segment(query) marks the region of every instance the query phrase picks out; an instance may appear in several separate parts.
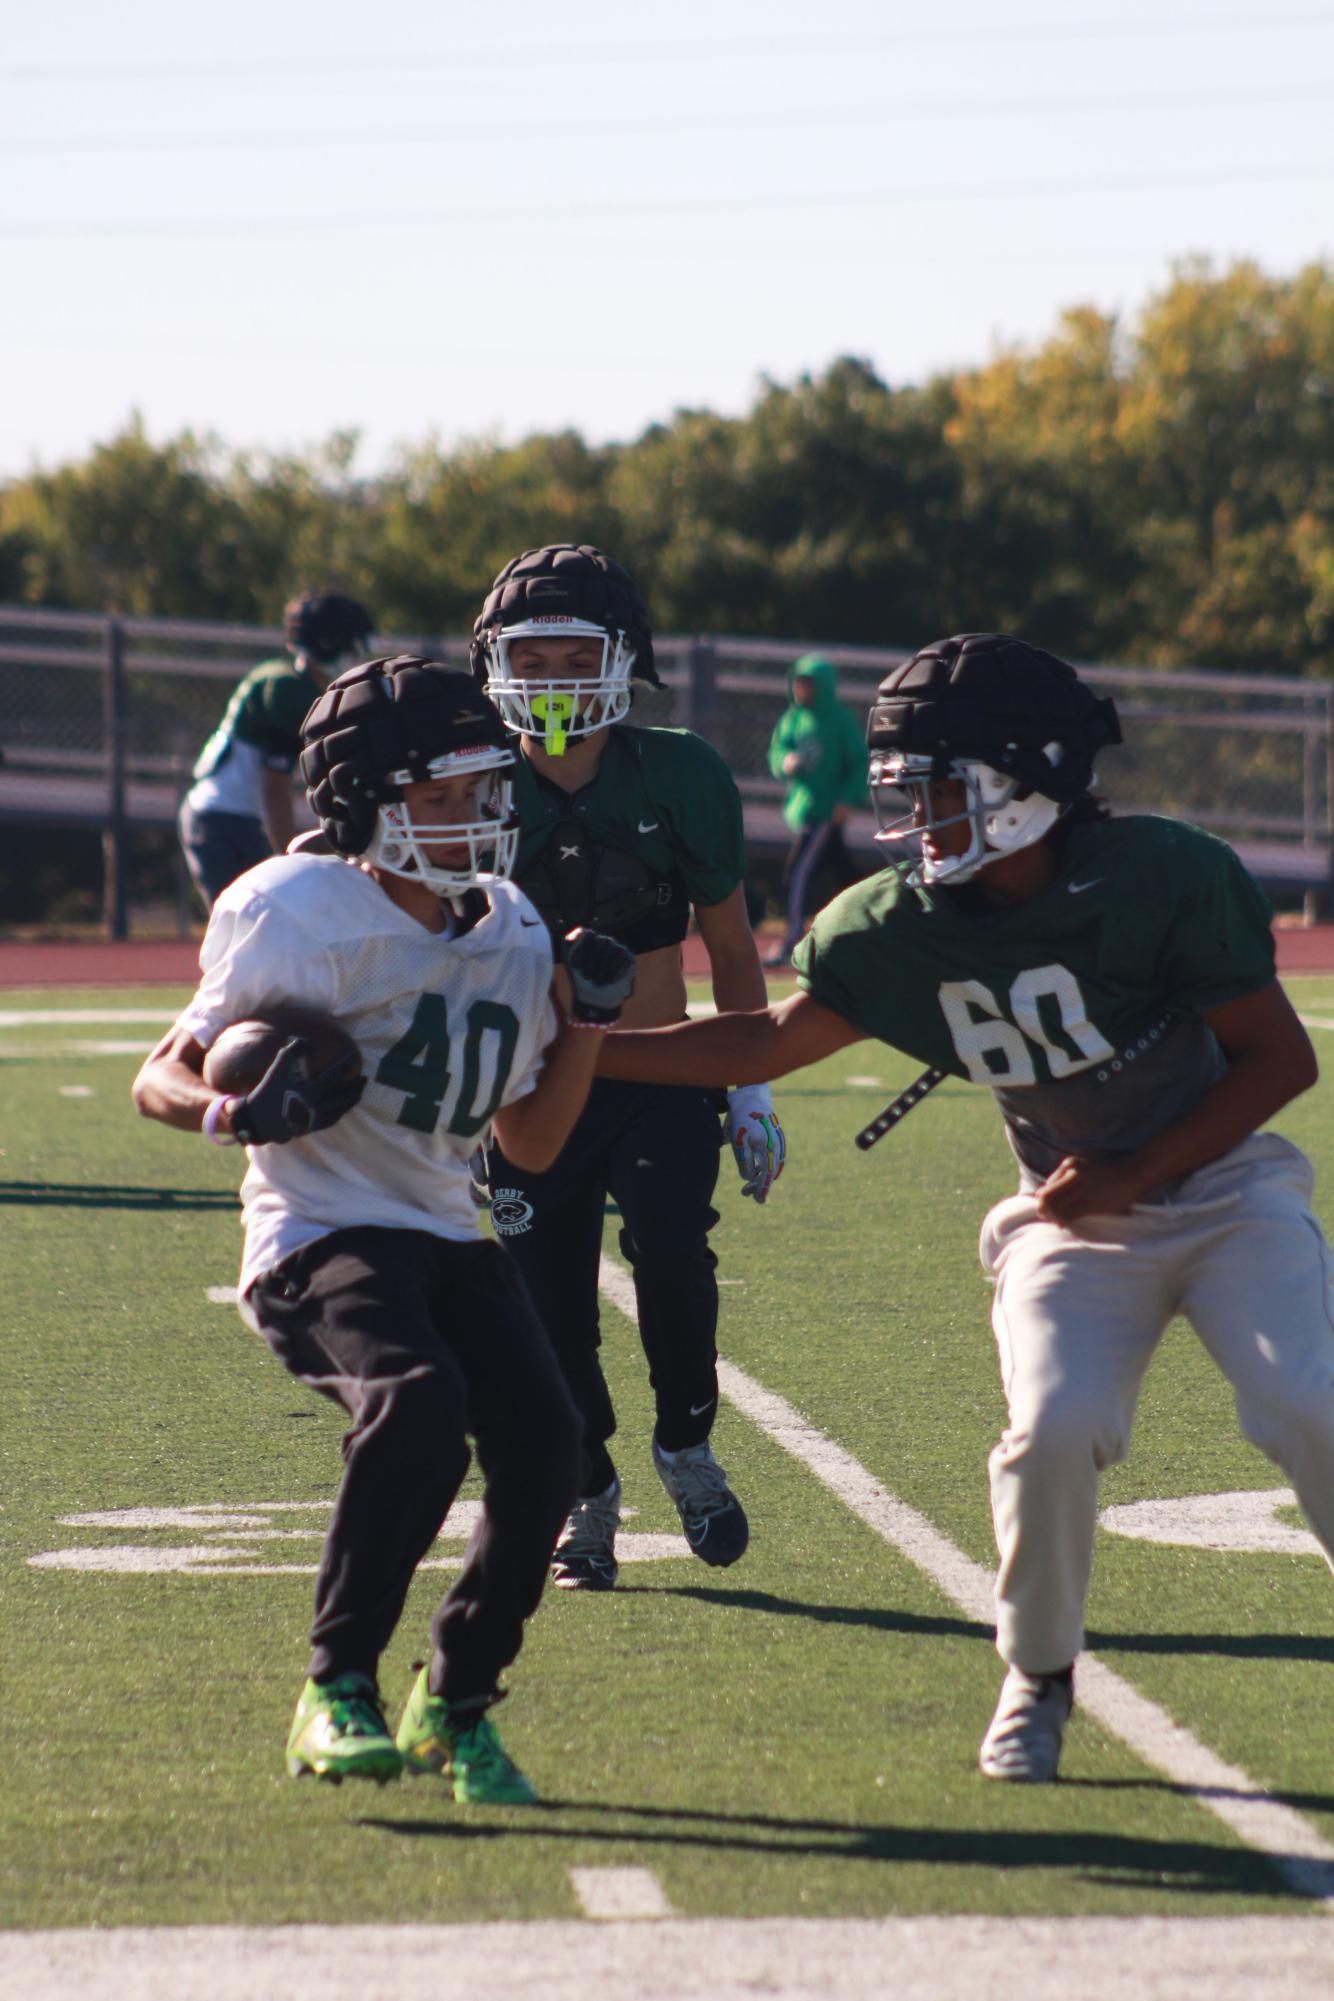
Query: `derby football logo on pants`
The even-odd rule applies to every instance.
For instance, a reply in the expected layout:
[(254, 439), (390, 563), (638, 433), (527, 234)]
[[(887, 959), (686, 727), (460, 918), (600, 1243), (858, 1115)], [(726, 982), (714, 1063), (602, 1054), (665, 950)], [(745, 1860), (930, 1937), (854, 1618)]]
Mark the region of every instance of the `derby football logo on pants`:
[(531, 1230), (534, 1211), (531, 1204), (518, 1189), (496, 1188), (492, 1193), (491, 1214), (493, 1227), (498, 1237), (511, 1237)]

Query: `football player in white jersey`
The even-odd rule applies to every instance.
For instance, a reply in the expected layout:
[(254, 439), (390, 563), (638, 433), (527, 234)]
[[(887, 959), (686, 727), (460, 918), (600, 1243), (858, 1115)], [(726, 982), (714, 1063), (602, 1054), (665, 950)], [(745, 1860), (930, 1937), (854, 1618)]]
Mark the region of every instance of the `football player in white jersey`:
[[(633, 986), (633, 956), (622, 946), (589, 930), (570, 935), (555, 986), (549, 932), (507, 875), (515, 843), (507, 774), (513, 760), (500, 719), (466, 672), (405, 656), (358, 665), (334, 681), (303, 723), (301, 769), (332, 854), (297, 853), (261, 862), (219, 896), (202, 948), (199, 991), (140, 1072), (133, 1093), (140, 1112), (218, 1143), (246, 1145), (241, 1313), (289, 1370), (346, 1410), (345, 1467), (317, 1580), (310, 1669), (287, 1744), (293, 1776), (390, 1778), (402, 1770), (440, 1772), (460, 1801), (524, 1803), (534, 1790), (506, 1754), (487, 1714), (533, 1610), (580, 1475), (580, 1424), (543, 1329), (505, 1251), (480, 1236), (469, 1188), (469, 1157), (488, 1123), (537, 1172), (553, 1162), (585, 1101), (601, 1036)], [(486, 1477), (482, 1512), (458, 1578), (432, 1621), (433, 1654), (412, 1689), (395, 1739), (378, 1696), (378, 1660), (399, 1618), (414, 1570), (433, 1543), (469, 1466), (467, 1429)], [(311, 1076), (311, 1044), (294, 1035), (247, 1095), (218, 1097), (202, 1077), (207, 1051), (231, 1022), (294, 1013), (332, 1018), (360, 1049)]]

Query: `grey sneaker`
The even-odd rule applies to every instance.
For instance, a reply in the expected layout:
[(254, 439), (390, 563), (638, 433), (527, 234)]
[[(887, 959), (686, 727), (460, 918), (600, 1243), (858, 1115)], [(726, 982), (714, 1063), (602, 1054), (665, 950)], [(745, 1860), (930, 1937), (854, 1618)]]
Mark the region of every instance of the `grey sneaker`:
[(653, 1441), (653, 1462), (663, 1485), (679, 1513), (684, 1533), (694, 1555), (716, 1567), (727, 1567), (743, 1556), (749, 1540), (748, 1520), (708, 1442), (678, 1451), (668, 1464), (655, 1437)]
[(616, 1478), (603, 1493), (578, 1500), (557, 1540), (551, 1566), (552, 1579), (557, 1587), (569, 1589), (612, 1590), (616, 1581), (615, 1534), (620, 1521), (621, 1485)]
[(1073, 1670), (1040, 1678), (1011, 1666), (1004, 1681), (997, 1707), (979, 1752), (980, 1770), (989, 1778), (1037, 1783), (1053, 1781), (1057, 1774), (1064, 1729), (1073, 1707)]

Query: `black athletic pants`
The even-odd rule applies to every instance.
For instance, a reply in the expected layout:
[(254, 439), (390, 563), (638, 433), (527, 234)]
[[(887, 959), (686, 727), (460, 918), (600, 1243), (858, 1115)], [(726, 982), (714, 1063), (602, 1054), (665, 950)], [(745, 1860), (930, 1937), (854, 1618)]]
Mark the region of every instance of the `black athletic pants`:
[(816, 879), (822, 869), (832, 874), (837, 892), (860, 880), (860, 873), (847, 848), (841, 825), (827, 820), (814, 826), (797, 836), (784, 863), (787, 898), (785, 935), (780, 950), (784, 958), (789, 957), (802, 937)]
[(615, 1432), (615, 1418), (598, 1354), (600, 1343), (598, 1275), (607, 1194), (621, 1211), (620, 1248), (634, 1275), (641, 1337), (655, 1394), (658, 1442), (669, 1451), (698, 1444), (708, 1436), (716, 1414), (717, 1263), (706, 1239), (719, 1218), (711, 1204), (718, 1174), (721, 1131), (715, 1095), (699, 1089), (596, 1080), (586, 1107), (554, 1167), (541, 1175), (523, 1173), (494, 1145), (487, 1156), (494, 1229), (522, 1272), (583, 1420), (586, 1460), (582, 1493), (602, 1492), (615, 1474), (605, 1445)]
[(522, 1643), (523, 1625), (540, 1601), (555, 1540), (577, 1492), (580, 1466), (580, 1423), (525, 1287), (502, 1250), (489, 1241), (453, 1242), (422, 1232), (362, 1226), (326, 1235), (256, 1281), (245, 1297), (247, 1316), (291, 1373), (340, 1404), (353, 1421), (343, 1440), (344, 1471), (317, 1579), (310, 1674), (317, 1681), (354, 1671), (372, 1675), (400, 1615), (415, 1568), (431, 1548), (468, 1468), (470, 1432), (485, 1479), (483, 1511), (459, 1576), (432, 1621), (431, 1691), (454, 1702), (490, 1694)]

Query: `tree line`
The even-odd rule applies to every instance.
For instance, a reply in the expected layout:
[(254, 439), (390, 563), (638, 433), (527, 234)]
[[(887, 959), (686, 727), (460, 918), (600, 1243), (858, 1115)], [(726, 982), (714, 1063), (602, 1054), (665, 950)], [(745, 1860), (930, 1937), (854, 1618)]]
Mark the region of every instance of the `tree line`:
[(592, 541), (613, 551), (641, 580), (659, 629), (902, 646), (967, 629), (1008, 629), (1069, 656), (1295, 673), (1334, 673), (1334, 264), (1315, 263), (1288, 277), (1185, 261), (1130, 324), (1085, 306), (1068, 310), (1041, 344), (1002, 351), (985, 365), (895, 387), (854, 356), (786, 385), (765, 379), (744, 416), (684, 408), (631, 441), (594, 446), (573, 432), (445, 445), (435, 438), (403, 448), (373, 477), (356, 471), (357, 436), (341, 432), (304, 456), (233, 450), (193, 431), (155, 445), (138, 419), (80, 461), (27, 473), (0, 487), (0, 600), (40, 606), (274, 623), (286, 596), (303, 585), (344, 589), (366, 601), (384, 630), (446, 632), (467, 629), (497, 568), (521, 548), (552, 540)]

